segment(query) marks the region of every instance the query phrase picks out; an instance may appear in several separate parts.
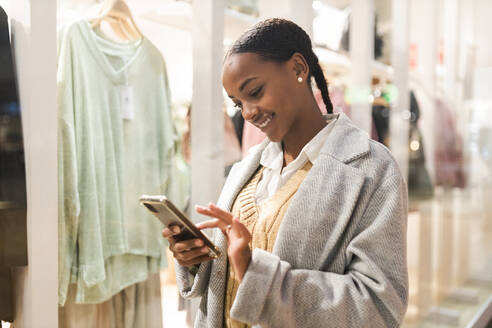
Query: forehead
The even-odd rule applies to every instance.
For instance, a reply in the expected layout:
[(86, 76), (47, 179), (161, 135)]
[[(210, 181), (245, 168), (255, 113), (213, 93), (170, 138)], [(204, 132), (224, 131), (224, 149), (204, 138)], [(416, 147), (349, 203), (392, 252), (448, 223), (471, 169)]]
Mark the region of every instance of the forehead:
[(225, 89), (237, 87), (242, 83), (242, 81), (250, 77), (265, 78), (276, 69), (279, 67), (278, 63), (264, 60), (259, 55), (252, 53), (241, 53), (237, 54), (233, 54), (227, 57), (224, 63), (222, 79)]

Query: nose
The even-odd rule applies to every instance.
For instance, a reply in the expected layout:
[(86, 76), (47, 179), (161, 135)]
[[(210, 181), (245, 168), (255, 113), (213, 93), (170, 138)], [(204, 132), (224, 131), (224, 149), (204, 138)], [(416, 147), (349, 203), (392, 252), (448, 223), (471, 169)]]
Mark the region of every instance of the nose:
[(260, 114), (260, 112), (257, 106), (253, 104), (248, 104), (250, 103), (243, 102), (242, 113), (243, 118), (248, 121), (254, 122), (259, 118)]

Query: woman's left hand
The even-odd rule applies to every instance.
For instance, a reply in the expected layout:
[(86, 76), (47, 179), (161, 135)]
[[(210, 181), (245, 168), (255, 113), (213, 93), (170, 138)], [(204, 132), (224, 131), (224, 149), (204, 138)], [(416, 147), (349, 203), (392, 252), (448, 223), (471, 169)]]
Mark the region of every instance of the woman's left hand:
[(232, 213), (223, 210), (219, 208), (213, 203), (209, 203), (208, 207), (196, 206), (196, 211), (201, 214), (211, 217), (215, 219), (199, 223), (197, 226), (199, 229), (214, 228), (219, 228), (224, 234), (228, 243), (228, 254), (229, 260), (238, 279), (241, 282), (251, 259), (251, 251), (249, 244), (252, 239), (251, 235), (247, 228), (236, 218), (233, 217)]

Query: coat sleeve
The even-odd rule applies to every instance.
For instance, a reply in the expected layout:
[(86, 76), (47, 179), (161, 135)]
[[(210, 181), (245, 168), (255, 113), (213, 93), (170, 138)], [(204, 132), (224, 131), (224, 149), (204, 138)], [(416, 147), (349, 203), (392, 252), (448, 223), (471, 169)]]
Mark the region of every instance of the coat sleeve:
[(195, 276), (189, 272), (188, 268), (181, 266), (175, 259), (175, 266), (177, 281), (178, 288), (181, 295), (185, 298), (192, 298), (199, 297), (203, 296), (207, 288), (210, 277), (211, 267), (212, 262), (210, 261), (200, 264), (198, 271)]
[[(214, 260), (200, 264), (197, 274), (192, 276), (187, 267), (180, 266), (176, 260), (175, 261), (177, 283), (180, 293), (185, 298), (191, 298), (203, 296), (207, 289)], [(236, 176), (240, 170), (241, 164), (236, 162), (231, 169), (220, 196), (217, 202), (218, 206), (225, 209), (230, 210), (230, 204), (226, 204), (228, 198), (230, 200), (231, 187), (234, 183)], [(227, 253), (226, 249), (222, 249), (223, 255), (225, 257)], [(221, 233), (219, 229), (214, 229), (214, 233)]]
[(231, 312), (233, 318), (252, 325), (258, 324), (265, 327), (398, 327), (406, 310), (408, 298), (408, 283), (406, 261), (407, 190), (402, 178), (399, 174), (385, 178), (372, 196), (357, 223), (357, 230), (345, 250), (347, 259), (345, 274), (292, 268), (289, 263), (281, 260), (277, 256), (260, 249), (255, 249), (248, 269), (240, 285)]

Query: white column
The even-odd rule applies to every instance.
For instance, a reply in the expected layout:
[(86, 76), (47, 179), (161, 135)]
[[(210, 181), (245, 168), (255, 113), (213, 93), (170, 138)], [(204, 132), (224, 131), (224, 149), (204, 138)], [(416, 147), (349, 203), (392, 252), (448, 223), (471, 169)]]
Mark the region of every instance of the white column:
[(191, 158), (192, 174), (191, 211), (195, 221), (200, 220), (194, 209), (194, 204), (206, 205), (210, 202), (216, 202), (224, 182), (224, 162), (223, 158), (224, 142), (223, 99), (221, 77), (223, 54), (224, 15), (225, 0), (202, 0), (193, 2), (192, 36), (193, 42), (193, 91), (191, 123)]
[(419, 227), (417, 248), (418, 250), (418, 266), (417, 281), (416, 285), (417, 289), (417, 305), (419, 317), (424, 318), (429, 312), (432, 305), (432, 290), (433, 254), (432, 250), (433, 230), (433, 216), (432, 201), (423, 201), (418, 204), (419, 220)]
[(15, 275), (16, 319), (13, 325), (17, 328), (42, 327), (50, 328), (58, 326), (58, 245), (57, 186), (57, 116), (56, 93), (56, 1), (48, 0), (4, 0), (7, 4), (8, 14), (12, 20), (13, 39), (23, 124), (25, 148), (28, 211), (27, 216), (28, 254), (28, 266), (16, 269)]
[[(467, 236), (463, 236), (460, 234), (456, 237), (454, 231), (457, 226), (456, 220), (461, 220), (453, 212), (455, 202), (459, 198), (454, 198), (452, 190), (444, 190), (442, 201), (443, 201), (440, 219), (439, 241), (440, 255), (438, 263), (439, 296), (444, 297), (448, 295), (452, 290), (456, 281), (455, 277), (459, 277), (459, 272), (466, 271), (456, 267), (455, 263), (462, 264), (466, 267), (466, 262), (462, 263), (462, 258), (459, 252), (455, 252), (454, 244), (460, 244), (462, 240), (467, 240)], [(457, 58), (458, 50), (457, 46), (459, 39), (460, 14), (458, 16), (458, 0), (447, 0), (442, 2), (442, 8), (444, 28), (443, 38), (444, 44), (444, 76), (443, 81), (444, 97), (444, 101), (450, 104), (450, 107), (453, 111), (452, 115), (456, 117), (457, 113), (462, 111), (457, 105)], [(460, 130), (460, 124), (457, 119), (456, 124), (459, 135), (464, 135)], [(460, 245), (467, 249), (467, 245)]]
[(314, 13), (312, 5), (313, 0), (289, 0), (290, 10), (289, 18), (304, 29), (312, 39)]
[(406, 180), (408, 177), (408, 145), (409, 123), (408, 119), (410, 114), (409, 88), (408, 84), (409, 72), (409, 15), (410, 9), (408, 0), (392, 0), (392, 23), (393, 27), (392, 36), (392, 44), (391, 59), (394, 70), (393, 82), (398, 90), (398, 97), (392, 107), (390, 117), (390, 149), (400, 167), (401, 171)]
[(358, 126), (370, 134), (372, 118), (371, 111), (372, 104), (368, 101), (371, 93), (371, 78), (372, 64), (374, 56), (374, 7), (373, 0), (353, 0), (351, 6), (352, 12), (350, 20), (350, 56), (352, 63), (352, 73), (350, 91), (352, 120)]
[(444, 11), (443, 9), (444, 17), (444, 63), (444, 88), (446, 100), (449, 101), (455, 112), (454, 114), (461, 110), (457, 107), (457, 91), (458, 53), (460, 18), (461, 18), (458, 12), (458, 6), (459, 8), (458, 0), (447, 0), (443, 2)]
[(419, 52), (418, 56), (421, 61), (421, 65), (419, 65), (419, 74), (421, 78), (423, 92), (420, 100), (421, 108), (421, 118), (419, 121), (419, 126), (423, 136), (426, 161), (426, 166), (433, 181), (435, 181), (435, 137), (434, 133), (435, 129), (436, 93), (436, 74), (438, 35), (437, 31), (438, 15), (438, 1), (418, 0), (420, 10), (416, 13), (419, 15), (415, 17), (415, 24), (421, 24), (418, 48)]

